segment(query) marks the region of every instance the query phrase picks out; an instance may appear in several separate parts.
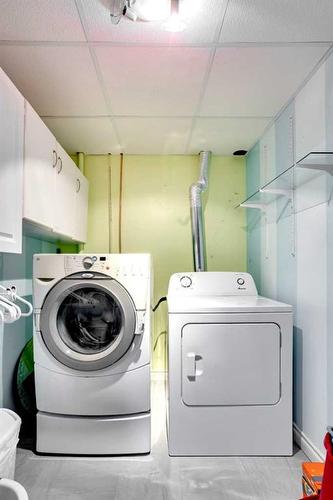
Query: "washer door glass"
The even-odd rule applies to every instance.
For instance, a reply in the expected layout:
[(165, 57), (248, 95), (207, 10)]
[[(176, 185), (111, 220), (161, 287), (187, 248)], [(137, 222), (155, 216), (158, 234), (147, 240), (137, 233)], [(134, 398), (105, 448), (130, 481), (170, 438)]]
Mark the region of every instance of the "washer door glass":
[(120, 306), (113, 296), (105, 291), (88, 286), (79, 288), (69, 293), (58, 309), (57, 318), (57, 327), (61, 338), (67, 346), (77, 352), (87, 354), (91, 353), (102, 352), (114, 342), (121, 332), (122, 324), (122, 312)]
[(133, 341), (135, 332), (136, 316), (134, 304), (126, 289), (116, 281), (111, 279), (64, 279), (55, 285), (48, 294), (41, 309), (40, 320), (41, 333), (47, 348), (58, 361), (71, 368), (81, 370), (98, 370), (114, 364), (126, 353)]

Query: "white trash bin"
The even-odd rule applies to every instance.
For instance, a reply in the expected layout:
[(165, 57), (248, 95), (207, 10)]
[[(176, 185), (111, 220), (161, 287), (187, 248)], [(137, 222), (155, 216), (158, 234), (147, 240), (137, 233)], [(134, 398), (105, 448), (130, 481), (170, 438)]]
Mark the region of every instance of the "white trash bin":
[(19, 433), (21, 425), (21, 419), (16, 413), (8, 409), (0, 408), (0, 478), (14, 479), (15, 472), (16, 450), (19, 437)]
[(13, 480), (9, 479), (0, 479), (0, 500), (29, 500), (26, 490), (17, 482)]

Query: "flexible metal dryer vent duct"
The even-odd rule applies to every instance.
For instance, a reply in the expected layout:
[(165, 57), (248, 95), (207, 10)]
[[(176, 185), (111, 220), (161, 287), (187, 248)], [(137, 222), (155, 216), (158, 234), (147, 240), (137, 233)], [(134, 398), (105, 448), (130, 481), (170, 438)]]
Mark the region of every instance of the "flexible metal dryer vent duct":
[(190, 190), (191, 219), (192, 231), (193, 254), (194, 260), (194, 271), (205, 271), (206, 269), (205, 255), (204, 232), (203, 216), (201, 195), (203, 191), (205, 191), (208, 186), (208, 168), (211, 155), (211, 151), (203, 151), (199, 153), (200, 159), (200, 175), (199, 180), (191, 185)]

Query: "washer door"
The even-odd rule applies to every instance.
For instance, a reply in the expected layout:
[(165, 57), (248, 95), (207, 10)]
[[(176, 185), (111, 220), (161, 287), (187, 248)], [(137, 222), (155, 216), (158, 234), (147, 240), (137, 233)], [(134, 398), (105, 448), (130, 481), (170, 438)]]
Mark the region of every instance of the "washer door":
[(116, 281), (109, 279), (64, 279), (56, 285), (48, 294), (41, 310), (40, 319), (40, 325), (42, 337), (49, 351), (59, 362), (73, 369), (88, 371), (102, 369), (115, 363), (124, 355), (132, 343), (134, 337), (136, 318), (134, 303), (126, 290)]

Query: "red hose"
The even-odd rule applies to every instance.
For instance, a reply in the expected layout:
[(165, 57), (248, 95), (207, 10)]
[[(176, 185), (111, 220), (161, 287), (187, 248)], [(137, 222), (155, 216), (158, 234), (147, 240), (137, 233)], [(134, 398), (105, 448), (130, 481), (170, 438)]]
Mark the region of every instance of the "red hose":
[(326, 454), (326, 458), (323, 478), (322, 487), (320, 495), (320, 500), (333, 500), (333, 452), (332, 439), (331, 434), (327, 433), (324, 440), (324, 444), (327, 452)]

